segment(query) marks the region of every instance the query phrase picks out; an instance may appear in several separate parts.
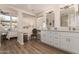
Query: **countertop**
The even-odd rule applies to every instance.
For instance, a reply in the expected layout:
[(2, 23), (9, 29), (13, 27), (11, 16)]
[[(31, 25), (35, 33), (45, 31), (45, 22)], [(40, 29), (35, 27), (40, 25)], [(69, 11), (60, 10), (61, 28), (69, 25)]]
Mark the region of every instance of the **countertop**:
[(79, 33), (79, 31), (77, 30), (71, 30), (73, 31), (69, 30), (40, 30), (43, 31), (48, 31), (59, 32), (68, 32), (75, 33)]

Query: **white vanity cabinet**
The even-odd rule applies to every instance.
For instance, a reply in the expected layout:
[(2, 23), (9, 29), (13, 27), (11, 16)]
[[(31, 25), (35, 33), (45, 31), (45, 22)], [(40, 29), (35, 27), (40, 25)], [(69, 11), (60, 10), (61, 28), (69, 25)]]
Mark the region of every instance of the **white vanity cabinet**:
[[(76, 35), (72, 37), (70, 37), (70, 45), (69, 43), (70, 47), (70, 51), (74, 53), (79, 53), (79, 45), (78, 47), (79, 43), (79, 37), (77, 37)], [(71, 34), (72, 34), (72, 33), (71, 32)]]
[(41, 41), (47, 44), (55, 47), (61, 49), (65, 51), (68, 51), (72, 53), (79, 53), (79, 45), (78, 47), (79, 43), (79, 33), (77, 32), (69, 32), (55, 31), (41, 31)]
[(41, 41), (44, 41), (44, 43), (47, 38), (46, 33), (46, 31), (41, 31)]
[(52, 34), (52, 37), (50, 38), (54, 40), (53, 41), (52, 45), (56, 46), (54, 47), (59, 47), (60, 44), (59, 43), (58, 35), (60, 35), (56, 32), (52, 32), (51, 30)]
[(60, 45), (61, 43), (60, 49), (68, 51), (72, 50), (70, 49), (71, 47), (70, 43), (71, 44), (70, 38), (66, 37), (63, 37), (59, 40), (61, 40)]

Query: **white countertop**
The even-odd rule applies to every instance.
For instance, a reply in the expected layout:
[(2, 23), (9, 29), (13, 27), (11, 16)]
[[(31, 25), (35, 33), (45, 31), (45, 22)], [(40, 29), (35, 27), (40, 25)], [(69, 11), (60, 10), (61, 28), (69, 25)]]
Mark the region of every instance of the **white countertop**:
[(79, 30), (40, 30), (43, 31), (48, 31), (59, 32), (70, 32), (79, 33)]

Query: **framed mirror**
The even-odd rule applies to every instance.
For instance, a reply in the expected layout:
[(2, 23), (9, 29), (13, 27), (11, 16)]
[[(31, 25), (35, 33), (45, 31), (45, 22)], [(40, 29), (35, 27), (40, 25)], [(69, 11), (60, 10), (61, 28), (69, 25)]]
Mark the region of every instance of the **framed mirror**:
[(48, 13), (47, 13), (46, 17), (46, 21), (47, 29), (50, 30), (55, 26), (55, 24), (54, 26), (55, 20), (54, 19), (55, 15), (53, 11), (52, 11)]
[(79, 3), (78, 5), (78, 11), (76, 13), (76, 27), (79, 28)]
[(68, 5), (60, 9), (60, 27), (68, 27), (68, 28), (76, 26), (75, 25), (75, 9), (73, 4), (69, 5)]

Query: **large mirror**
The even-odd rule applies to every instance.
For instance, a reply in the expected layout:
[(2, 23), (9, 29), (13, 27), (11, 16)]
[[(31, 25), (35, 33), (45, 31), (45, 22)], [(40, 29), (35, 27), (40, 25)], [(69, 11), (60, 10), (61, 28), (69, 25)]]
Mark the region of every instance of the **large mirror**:
[(60, 9), (60, 26), (63, 27), (68, 27), (68, 28), (76, 26), (75, 25), (75, 9), (73, 4), (65, 6), (64, 7)]
[(50, 30), (56, 25), (54, 25), (55, 21), (55, 18), (54, 20), (55, 15), (53, 11), (52, 11), (48, 13), (47, 13), (46, 17), (46, 21), (47, 29)]
[(78, 9), (76, 13), (76, 27), (79, 28), (79, 6), (78, 4)]

